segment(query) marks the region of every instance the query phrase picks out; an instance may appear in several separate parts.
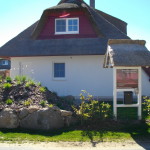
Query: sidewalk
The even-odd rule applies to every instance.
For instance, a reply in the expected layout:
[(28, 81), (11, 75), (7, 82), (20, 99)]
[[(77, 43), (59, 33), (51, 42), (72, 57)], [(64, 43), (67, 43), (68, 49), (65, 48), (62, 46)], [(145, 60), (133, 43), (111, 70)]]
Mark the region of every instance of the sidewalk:
[(35, 144), (31, 143), (18, 144), (0, 143), (0, 150), (86, 150), (121, 150), (150, 150), (150, 143), (141, 143), (142, 146), (141, 146), (136, 143), (132, 142), (126, 143), (128, 142), (122, 143), (107, 142), (103, 143), (93, 144), (85, 142), (86, 143), (74, 142), (62, 142), (54, 143), (56, 142), (52, 142), (48, 143), (39, 143)]

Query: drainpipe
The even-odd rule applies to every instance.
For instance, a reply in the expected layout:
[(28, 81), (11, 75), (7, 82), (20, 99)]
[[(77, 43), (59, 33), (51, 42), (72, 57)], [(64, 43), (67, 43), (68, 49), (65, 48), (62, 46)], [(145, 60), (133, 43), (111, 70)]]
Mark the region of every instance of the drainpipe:
[(90, 7), (91, 7), (95, 9), (95, 0), (90, 0)]

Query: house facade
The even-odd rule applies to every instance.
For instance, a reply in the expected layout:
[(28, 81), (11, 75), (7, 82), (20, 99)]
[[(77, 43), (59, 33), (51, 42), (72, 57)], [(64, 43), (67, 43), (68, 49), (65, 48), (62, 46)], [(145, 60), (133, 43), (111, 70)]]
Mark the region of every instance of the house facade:
[[(94, 8), (94, 1), (91, 0), (91, 7), (82, 0), (61, 0), (58, 5), (47, 9), (44, 11), (39, 21), (36, 22), (13, 39), (0, 48), (0, 56), (11, 58), (11, 77), (15, 77), (17, 75), (25, 75), (37, 81), (42, 83), (42, 85), (48, 87), (49, 90), (57, 92), (61, 96), (68, 95), (79, 96), (81, 90), (86, 90), (95, 96), (111, 98), (113, 94), (113, 72), (112, 68), (106, 69), (103, 67), (108, 39), (130, 39), (127, 35), (127, 23), (103, 12)], [(148, 75), (143, 69), (142, 74), (143, 74), (142, 83), (143, 95), (150, 95), (150, 84)]]

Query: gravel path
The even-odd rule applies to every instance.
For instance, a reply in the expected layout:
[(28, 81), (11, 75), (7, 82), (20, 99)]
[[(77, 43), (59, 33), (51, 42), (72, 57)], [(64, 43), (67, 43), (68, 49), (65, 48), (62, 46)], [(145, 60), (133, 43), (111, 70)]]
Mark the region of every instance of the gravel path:
[(18, 144), (0, 143), (0, 150), (86, 150), (84, 149), (89, 150), (150, 150), (150, 143), (141, 143), (142, 146), (134, 142), (130, 142), (120, 143), (110, 142), (100, 143), (95, 145), (95, 144), (88, 143), (72, 142), (60, 142), (58, 143), (52, 142), (48, 143), (40, 143), (34, 144), (32, 143)]

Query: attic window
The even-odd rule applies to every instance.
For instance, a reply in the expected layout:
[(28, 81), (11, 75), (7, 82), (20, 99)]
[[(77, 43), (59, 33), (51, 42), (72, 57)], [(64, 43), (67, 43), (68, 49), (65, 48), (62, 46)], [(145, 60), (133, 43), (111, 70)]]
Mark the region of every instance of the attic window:
[(55, 34), (78, 34), (79, 32), (79, 19), (77, 18), (62, 18), (64, 19), (60, 18), (62, 19), (56, 19), (55, 22)]

